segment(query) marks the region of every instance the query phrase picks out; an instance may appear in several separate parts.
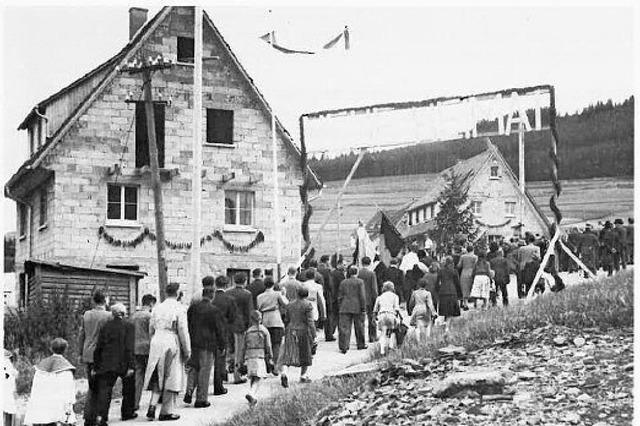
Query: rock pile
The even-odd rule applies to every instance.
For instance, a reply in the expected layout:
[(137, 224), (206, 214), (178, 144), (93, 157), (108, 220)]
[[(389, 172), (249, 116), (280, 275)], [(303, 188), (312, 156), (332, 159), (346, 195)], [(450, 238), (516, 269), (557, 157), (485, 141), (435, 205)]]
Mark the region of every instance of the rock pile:
[(359, 391), (319, 412), (312, 424), (325, 426), (334, 425), (412, 425), (423, 424), (466, 425), (592, 425), (597, 426), (631, 424), (633, 404), (631, 391), (633, 382), (633, 329), (603, 331), (592, 329), (575, 330), (550, 326), (527, 331), (523, 330), (495, 341), (491, 346), (471, 352), (461, 349), (446, 348), (434, 359), (404, 360), (383, 370)]

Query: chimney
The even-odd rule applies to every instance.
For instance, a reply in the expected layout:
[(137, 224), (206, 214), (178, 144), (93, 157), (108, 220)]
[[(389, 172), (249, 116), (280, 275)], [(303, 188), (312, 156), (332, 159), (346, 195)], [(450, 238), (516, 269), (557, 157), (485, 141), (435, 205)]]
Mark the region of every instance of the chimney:
[(131, 40), (138, 31), (145, 23), (147, 19), (148, 9), (135, 7), (129, 8), (129, 39)]

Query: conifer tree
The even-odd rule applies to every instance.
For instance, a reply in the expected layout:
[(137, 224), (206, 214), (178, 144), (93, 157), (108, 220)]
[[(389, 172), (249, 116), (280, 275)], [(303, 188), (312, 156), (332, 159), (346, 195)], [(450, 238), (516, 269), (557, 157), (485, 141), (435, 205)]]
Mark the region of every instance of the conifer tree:
[(439, 210), (435, 218), (435, 228), (431, 233), (431, 238), (438, 243), (438, 247), (445, 253), (451, 253), (451, 249), (456, 245), (458, 240), (462, 238), (466, 240), (475, 238), (476, 228), (473, 214), (470, 203), (468, 203), (468, 195), (470, 172), (464, 175), (458, 174), (451, 171), (444, 175), (445, 182), (445, 186), (439, 195), (437, 199)]

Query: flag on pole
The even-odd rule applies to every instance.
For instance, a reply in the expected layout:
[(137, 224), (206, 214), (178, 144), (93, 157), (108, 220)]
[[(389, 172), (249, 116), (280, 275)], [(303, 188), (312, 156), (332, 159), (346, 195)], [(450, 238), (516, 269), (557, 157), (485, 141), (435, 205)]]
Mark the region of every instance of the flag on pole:
[[(310, 50), (299, 50), (286, 47), (278, 43), (275, 36), (275, 30), (258, 37), (273, 48), (285, 54), (301, 54), (310, 55), (318, 53), (318, 51)], [(343, 31), (321, 47), (325, 50), (332, 48), (337, 45), (340, 40), (344, 40), (344, 50), (350, 50), (350, 37), (348, 28), (346, 25)]]
[(385, 246), (389, 251), (392, 257), (396, 257), (400, 251), (404, 246), (404, 242), (399, 232), (396, 228), (391, 222), (383, 211), (381, 211), (381, 217), (380, 232), (384, 237)]
[(344, 46), (345, 50), (349, 50), (350, 46), (349, 31), (347, 26), (345, 26), (343, 31), (338, 35), (330, 41), (323, 46), (323, 49), (328, 49), (332, 48), (342, 39), (344, 39)]

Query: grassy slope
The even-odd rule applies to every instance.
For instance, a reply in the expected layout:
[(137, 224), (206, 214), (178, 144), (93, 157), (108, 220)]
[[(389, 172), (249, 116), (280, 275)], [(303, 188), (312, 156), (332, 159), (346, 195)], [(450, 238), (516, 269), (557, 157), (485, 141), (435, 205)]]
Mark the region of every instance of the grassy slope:
[[(554, 324), (577, 328), (596, 327), (605, 329), (633, 326), (633, 272), (623, 272), (614, 277), (570, 287), (561, 293), (544, 296), (526, 304), (519, 304), (505, 308), (473, 313), (451, 324), (450, 335), (444, 336), (440, 330), (436, 330), (426, 347), (408, 343), (392, 357), (400, 358), (420, 358), (433, 353), (439, 348), (450, 344), (461, 345), (470, 350), (490, 344), (507, 333), (525, 329), (531, 329), (550, 324)], [(258, 404), (255, 409), (237, 415), (224, 424), (230, 426), (258, 425), (262, 426), (299, 425), (312, 418), (318, 410), (356, 390), (368, 376), (352, 378), (331, 378), (305, 386), (294, 386), (288, 390)]]

